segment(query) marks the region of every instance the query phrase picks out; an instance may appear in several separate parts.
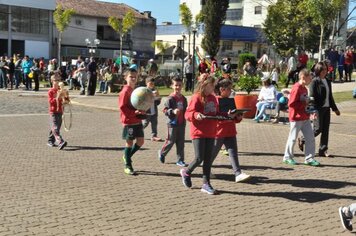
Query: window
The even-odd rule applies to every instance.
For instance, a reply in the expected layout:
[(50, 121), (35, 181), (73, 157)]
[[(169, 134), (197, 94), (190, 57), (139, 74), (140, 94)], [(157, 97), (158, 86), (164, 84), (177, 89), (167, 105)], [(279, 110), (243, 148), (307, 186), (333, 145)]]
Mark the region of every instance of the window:
[(4, 5), (0, 5), (0, 31), (8, 31), (8, 7)]
[(115, 32), (110, 26), (106, 25), (97, 25), (97, 37), (98, 39), (103, 40), (116, 41), (120, 39), (118, 33)]
[(255, 9), (255, 14), (262, 14), (262, 6), (256, 6)]
[(252, 52), (252, 43), (245, 43), (244, 51), (248, 52)]
[(241, 8), (239, 9), (228, 9), (226, 13), (226, 20), (241, 20), (242, 18), (243, 9)]
[(229, 3), (241, 3), (243, 1), (241, 0), (229, 0)]
[(10, 29), (14, 32), (28, 33), (37, 34), (48, 34), (49, 30), (49, 11), (47, 10), (43, 10), (31, 8), (19, 7), (12, 7), (12, 29)]
[(233, 48), (233, 42), (231, 41), (223, 41), (222, 47), (222, 51), (232, 50)]
[(82, 24), (82, 20), (80, 19), (76, 19), (75, 22), (76, 25), (81, 26)]

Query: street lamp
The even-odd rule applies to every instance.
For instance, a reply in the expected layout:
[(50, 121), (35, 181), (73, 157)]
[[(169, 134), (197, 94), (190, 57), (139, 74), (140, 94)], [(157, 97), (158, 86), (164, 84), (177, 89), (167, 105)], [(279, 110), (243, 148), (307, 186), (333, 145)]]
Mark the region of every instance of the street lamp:
[(193, 92), (194, 90), (195, 85), (194, 87), (194, 85), (196, 80), (195, 75), (195, 54), (196, 50), (195, 45), (195, 38), (197, 31), (196, 27), (195, 29), (194, 27), (192, 31), (193, 33), (193, 55), (192, 60), (194, 61), (192, 61), (193, 77)]
[(182, 64), (181, 77), (183, 81), (184, 75), (184, 45), (186, 37), (185, 33), (183, 31), (182, 34), (182, 46), (181, 44), (182, 48)]
[(98, 39), (94, 39), (93, 43), (89, 38), (86, 38), (85, 41), (86, 44), (89, 49), (90, 56), (93, 56), (91, 55), (96, 53), (96, 50), (95, 50), (98, 46), (100, 44), (100, 40)]

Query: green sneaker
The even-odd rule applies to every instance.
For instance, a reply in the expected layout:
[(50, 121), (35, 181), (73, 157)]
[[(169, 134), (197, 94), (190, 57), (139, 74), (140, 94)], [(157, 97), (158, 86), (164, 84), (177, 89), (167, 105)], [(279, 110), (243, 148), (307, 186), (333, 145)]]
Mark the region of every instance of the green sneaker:
[(291, 165), (296, 165), (297, 163), (294, 159), (290, 158), (291, 159), (287, 159), (283, 160), (283, 163)]
[(136, 173), (132, 167), (133, 166), (126, 166), (124, 170), (125, 173), (129, 175), (136, 175)]
[(321, 164), (319, 162), (314, 159), (310, 160), (312, 161), (305, 161), (304, 163), (305, 165), (314, 166), (318, 166)]

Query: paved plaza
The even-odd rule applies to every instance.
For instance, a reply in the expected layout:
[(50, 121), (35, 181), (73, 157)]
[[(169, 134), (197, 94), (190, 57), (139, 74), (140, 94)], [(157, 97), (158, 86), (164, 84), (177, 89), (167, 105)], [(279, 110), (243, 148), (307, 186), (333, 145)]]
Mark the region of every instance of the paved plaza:
[[(132, 159), (139, 176), (124, 175), (122, 159), (124, 142), (121, 138), (122, 128), (117, 110), (117, 95), (86, 97), (73, 96), (73, 127), (69, 132), (61, 131), (69, 145), (62, 151), (47, 146), (48, 121), (46, 92), (0, 91), (0, 144), (1, 148), (0, 167), (0, 236), (12, 235), (210, 235), (353, 235), (344, 231), (341, 226), (337, 210), (341, 206), (356, 202), (356, 100), (340, 103), (341, 117), (332, 115), (330, 134), (330, 151), (336, 158), (317, 158), (322, 167), (312, 167), (301, 164), (291, 166), (281, 163), (289, 129), (289, 125), (265, 123), (258, 124), (247, 118), (237, 125), (238, 131), (239, 158), (243, 171), (253, 176), (247, 183), (235, 183), (228, 157), (219, 155), (211, 171), (217, 176), (210, 182), (221, 194), (212, 196), (200, 192), (202, 170), (198, 167), (193, 175), (193, 189), (186, 189), (182, 184), (179, 169), (175, 164), (175, 146), (166, 158), (166, 164), (161, 164), (157, 158), (157, 151), (163, 143), (150, 141), (150, 127), (145, 130), (146, 140), (143, 148)], [(194, 154), (189, 135), (188, 124), (185, 145), (186, 162), (193, 160)], [(159, 113), (159, 137), (165, 137), (166, 131), (163, 114)], [(303, 163), (303, 156), (296, 146), (297, 162)], [(355, 84), (350, 82), (350, 91)]]

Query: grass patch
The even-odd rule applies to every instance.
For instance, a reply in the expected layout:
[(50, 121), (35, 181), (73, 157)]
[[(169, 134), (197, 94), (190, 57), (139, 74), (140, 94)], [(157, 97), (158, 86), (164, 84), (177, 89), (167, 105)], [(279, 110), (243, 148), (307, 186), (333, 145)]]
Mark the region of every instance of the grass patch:
[(333, 93), (333, 96), (336, 103), (339, 103), (345, 101), (353, 100), (354, 98), (352, 96), (352, 91), (350, 90), (351, 91), (337, 92)]
[[(173, 91), (173, 89), (172, 88), (168, 88), (165, 86), (156, 86), (156, 88), (159, 92), (160, 96), (164, 96), (163, 97), (170, 95)], [(182, 94), (185, 96), (190, 96), (193, 94), (190, 92), (185, 92), (183, 87), (182, 92)]]

